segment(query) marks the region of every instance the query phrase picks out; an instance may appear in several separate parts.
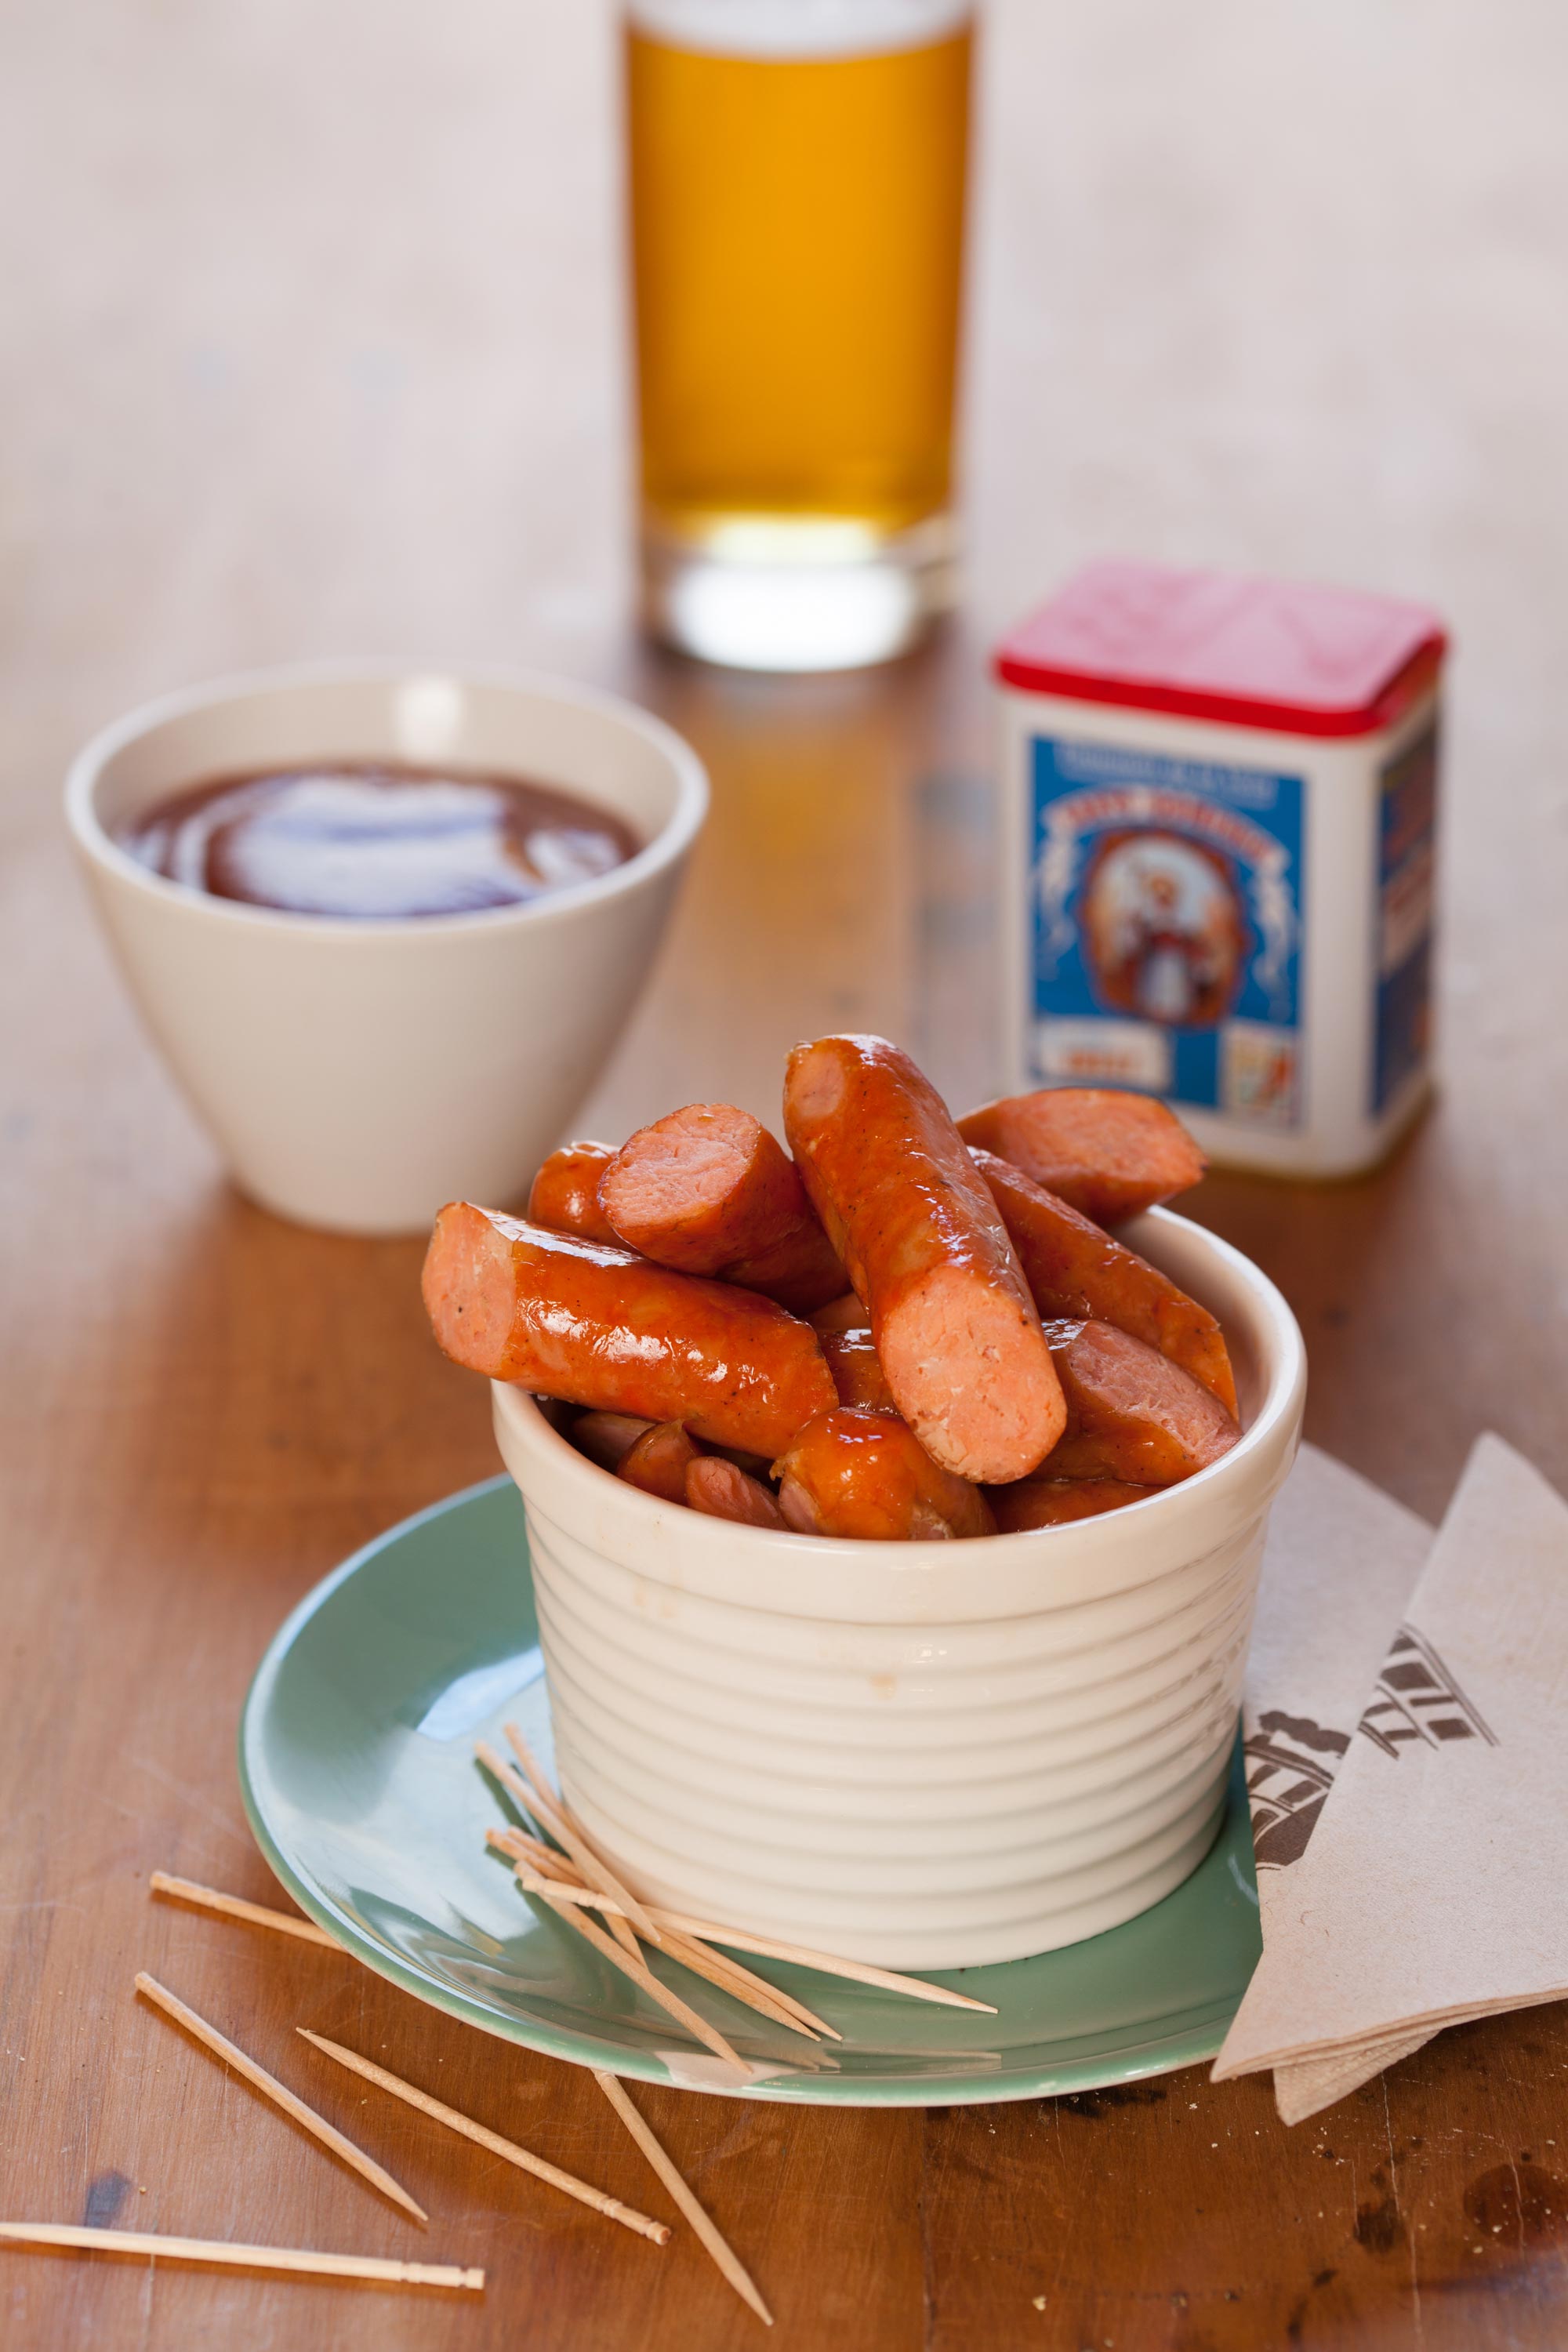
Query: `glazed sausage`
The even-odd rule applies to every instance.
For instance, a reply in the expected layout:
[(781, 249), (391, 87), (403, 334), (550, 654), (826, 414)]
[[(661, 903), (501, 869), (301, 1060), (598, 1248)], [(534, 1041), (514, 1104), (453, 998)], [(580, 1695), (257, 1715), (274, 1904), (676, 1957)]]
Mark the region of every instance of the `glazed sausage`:
[(751, 1114), (725, 1104), (694, 1104), (638, 1130), (615, 1157), (599, 1181), (599, 1208), (621, 1241), (654, 1261), (693, 1275), (723, 1277), (773, 1297), (795, 1313), (805, 1314), (840, 1295), (847, 1285), (844, 1270), (808, 1201), (800, 1174), (772, 1135)]
[(787, 1066), (784, 1098), (786, 1134), (814, 1205), (866, 1306), (890, 1393), (924, 1448), (942, 1467), (966, 1479), (1006, 1481), (1035, 1469), (1065, 1427), (1066, 1409), (1036, 1310), (993, 1200), (938, 1095), (907, 1055), (880, 1037), (831, 1036), (795, 1049)]
[(1101, 1320), (1057, 1320), (1044, 1326), (1068, 1405), (1068, 1433), (1041, 1466), (1044, 1478), (1115, 1479), (1131, 1484), (1163, 1486), (1177, 1483), (1220, 1458), (1238, 1440), (1239, 1426), (1215, 1397), (1186, 1372), (1143, 1342)]
[(700, 1513), (778, 1532), (788, 1532), (788, 1523), (769, 1487), (720, 1455), (700, 1455), (687, 1466), (684, 1498), (689, 1507)]
[(974, 1150), (973, 1156), (993, 1195), (1042, 1318), (1097, 1319), (1112, 1324), (1160, 1350), (1209, 1390), (1234, 1417), (1237, 1410), (1236, 1382), (1218, 1321), (1153, 1266), (1010, 1164), (986, 1150)]
[(819, 1334), (819, 1340), (842, 1404), (896, 1410), (869, 1328)]
[(595, 1410), (684, 1423), (696, 1437), (773, 1457), (805, 1421), (836, 1402), (834, 1384), (814, 1332), (772, 1302), (732, 1286), (697, 1280), (649, 1264), (620, 1248), (554, 1233), (465, 1202), (441, 1210), (425, 1263), (422, 1291), (437, 1342), (451, 1359), (479, 1372)]
[(987, 1490), (987, 1498), (1001, 1534), (1050, 1528), (1112, 1511), (1161, 1491), (1154, 1486), (1135, 1485), (1109, 1478), (1060, 1479), (1037, 1476)]
[(779, 1501), (785, 1520), (799, 1532), (871, 1540), (946, 1539), (993, 1535), (994, 1516), (978, 1488), (935, 1464), (898, 1413), (858, 1407), (843, 1407), (820, 1414), (804, 1426), (773, 1468), (782, 1482)]
[(867, 1309), (854, 1290), (849, 1291), (812, 1314), (806, 1318), (820, 1335), (864, 1330), (868, 1328)]
[(1184, 1126), (1163, 1104), (1151, 1097), (1117, 1090), (1060, 1087), (996, 1100), (957, 1122), (966, 1142), (1007, 1160), (1050, 1192), (1100, 1223), (1117, 1223), (1191, 1187), (1205, 1174), (1206, 1160)]
[(595, 1141), (579, 1140), (565, 1144), (548, 1157), (538, 1171), (530, 1192), (527, 1213), (530, 1222), (557, 1232), (569, 1233), (614, 1244), (617, 1237), (598, 1204), (597, 1189), (602, 1176), (616, 1156), (616, 1147)]
[(585, 1412), (579, 1417), (567, 1433), (575, 1447), (601, 1466), (613, 1472), (636, 1442), (656, 1424), (643, 1419), (610, 1412)]
[(701, 1457), (696, 1445), (679, 1421), (653, 1424), (638, 1437), (616, 1466), (616, 1476), (660, 1499), (685, 1506), (687, 1468)]

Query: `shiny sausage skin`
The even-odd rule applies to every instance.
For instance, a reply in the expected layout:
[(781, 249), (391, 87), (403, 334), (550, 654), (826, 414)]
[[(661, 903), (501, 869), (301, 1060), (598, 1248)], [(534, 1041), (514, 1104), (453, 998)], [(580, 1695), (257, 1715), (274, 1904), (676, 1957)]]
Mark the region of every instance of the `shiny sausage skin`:
[(867, 1308), (853, 1289), (807, 1317), (813, 1328), (822, 1336), (837, 1333), (856, 1332), (868, 1329)]
[(773, 1297), (796, 1314), (805, 1314), (842, 1294), (847, 1278), (808, 1199), (799, 1173), (773, 1136), (750, 1113), (724, 1104), (694, 1104), (642, 1129), (616, 1154), (599, 1181), (599, 1210), (623, 1243), (656, 1262), (693, 1275), (723, 1277)]
[(643, 1419), (606, 1412), (587, 1412), (581, 1415), (567, 1433), (572, 1444), (601, 1466), (613, 1472), (637, 1441), (656, 1424)]
[(684, 1506), (686, 1498), (686, 1475), (689, 1466), (701, 1457), (694, 1443), (680, 1422), (669, 1422), (652, 1425), (635, 1442), (616, 1465), (616, 1476), (662, 1500)]
[(1021, 1532), (1062, 1525), (1112, 1511), (1161, 1491), (1155, 1487), (1106, 1478), (1056, 1479), (1038, 1476), (987, 1490), (987, 1499), (994, 1516), (999, 1533)]
[(720, 1455), (699, 1455), (687, 1468), (684, 1498), (690, 1508), (702, 1514), (777, 1532), (789, 1532), (789, 1527), (770, 1488)]
[(842, 1404), (896, 1410), (869, 1328), (819, 1334), (819, 1340)]
[(1068, 1405), (1068, 1433), (1040, 1467), (1043, 1478), (1114, 1479), (1134, 1485), (1165, 1486), (1178, 1482), (1222, 1457), (1238, 1440), (1240, 1428), (1215, 1399), (1179, 1367), (1142, 1341), (1103, 1321), (1057, 1320), (1044, 1326)]
[(996, 1100), (957, 1122), (965, 1141), (1006, 1160), (1047, 1190), (1100, 1223), (1117, 1223), (1191, 1187), (1204, 1175), (1207, 1161), (1179, 1120), (1163, 1104), (1151, 1097), (1119, 1090), (1059, 1087)]
[(1234, 1417), (1237, 1411), (1236, 1382), (1218, 1321), (1153, 1266), (1002, 1159), (977, 1149), (973, 1155), (993, 1195), (1042, 1317), (1105, 1320), (1157, 1349), (1209, 1390)]
[(575, 1234), (615, 1245), (617, 1237), (598, 1204), (597, 1192), (600, 1179), (616, 1156), (616, 1147), (595, 1141), (577, 1140), (563, 1145), (542, 1162), (530, 1192), (527, 1213), (530, 1222), (557, 1232)]
[(683, 1423), (699, 1438), (773, 1457), (812, 1414), (833, 1406), (837, 1394), (815, 1333), (770, 1301), (730, 1285), (698, 1280), (648, 1264), (620, 1248), (553, 1233), (464, 1202), (440, 1211), (423, 1270), (423, 1294), (437, 1342), (451, 1359), (483, 1374), (597, 1411)]
[(926, 1540), (989, 1536), (994, 1532), (994, 1517), (980, 1490), (932, 1462), (905, 1422), (896, 1412), (842, 1406), (819, 1415), (804, 1426), (773, 1468), (782, 1482), (779, 1501), (785, 1520), (799, 1532), (869, 1540)]
[(883, 1038), (834, 1035), (795, 1049), (787, 1066), (784, 1104), (787, 1137), (815, 1207), (866, 1306), (890, 1394), (926, 1451), (944, 1468), (965, 1479), (1007, 1481), (1035, 1468), (1065, 1427), (1065, 1405), (1032, 1300), (994, 1202), (938, 1095), (910, 1058)]

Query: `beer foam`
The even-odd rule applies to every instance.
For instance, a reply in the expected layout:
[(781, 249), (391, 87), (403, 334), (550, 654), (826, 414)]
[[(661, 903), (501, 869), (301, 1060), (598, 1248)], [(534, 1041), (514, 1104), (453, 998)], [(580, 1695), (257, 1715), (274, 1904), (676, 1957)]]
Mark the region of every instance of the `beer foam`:
[(679, 47), (731, 56), (809, 58), (859, 56), (921, 46), (954, 34), (973, 16), (973, 0), (627, 0), (626, 16), (637, 31)]

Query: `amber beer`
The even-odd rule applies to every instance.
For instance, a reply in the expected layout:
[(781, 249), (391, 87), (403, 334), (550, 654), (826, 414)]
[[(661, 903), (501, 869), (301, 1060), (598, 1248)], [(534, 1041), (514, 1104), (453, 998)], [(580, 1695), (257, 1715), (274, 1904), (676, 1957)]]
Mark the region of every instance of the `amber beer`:
[(969, 0), (629, 0), (626, 34), (630, 196), (647, 591), (654, 627), (691, 651), (755, 667), (831, 667), (880, 658), (907, 644), (946, 594), (951, 571), (952, 447), (963, 251), (972, 33)]

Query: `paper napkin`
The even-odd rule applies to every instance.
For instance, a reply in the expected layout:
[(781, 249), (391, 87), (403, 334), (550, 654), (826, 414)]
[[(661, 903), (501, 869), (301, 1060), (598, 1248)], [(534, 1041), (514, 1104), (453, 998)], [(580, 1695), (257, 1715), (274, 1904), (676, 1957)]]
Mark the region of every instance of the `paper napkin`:
[(1276, 1906), (1285, 1898), (1289, 1874), (1307, 1848), (1405, 1607), (1433, 1544), (1432, 1528), (1366, 1480), (1311, 1445), (1304, 1445), (1271, 1513), (1244, 1689), (1243, 1733), (1265, 1945), (1270, 1940)]
[[(1265, 1773), (1254, 1799), (1265, 1952), (1214, 2070), (1216, 2080), (1272, 2066), (1282, 2115), (1294, 2121), (1339, 2098), (1447, 2024), (1568, 1995), (1568, 1874), (1558, 1844), (1568, 1840), (1568, 1506), (1527, 1462), (1494, 1435), (1478, 1441), (1452, 1504), (1374, 1674), (1357, 1728), (1320, 1799), (1279, 1797), (1277, 1821), (1258, 1822), (1271, 1785)], [(1257, 1736), (1285, 1738), (1271, 1688), (1288, 1593), (1276, 1568), (1306, 1530), (1325, 1562), (1342, 1542), (1321, 1496), (1351, 1474), (1327, 1477), (1321, 1456), (1310, 1467), (1319, 1496), (1291, 1478), (1277, 1559), (1271, 1548), (1259, 1609)], [(1382, 1522), (1408, 1559), (1420, 1525), (1402, 1511)], [(1368, 1488), (1356, 1505), (1370, 1529), (1373, 1496), (1389, 1512), (1399, 1508)], [(1331, 1570), (1319, 1570), (1325, 1610), (1339, 1607)], [(1295, 1839), (1294, 1814), (1311, 1810), (1306, 1838)], [(1288, 1856), (1277, 1878), (1268, 1859), (1270, 1843)], [(1312, 1717), (1313, 1728), (1339, 1733), (1343, 1723)], [(1257, 1771), (1248, 1721), (1249, 1779)], [(1387, 1590), (1404, 1571), (1384, 1567)]]

